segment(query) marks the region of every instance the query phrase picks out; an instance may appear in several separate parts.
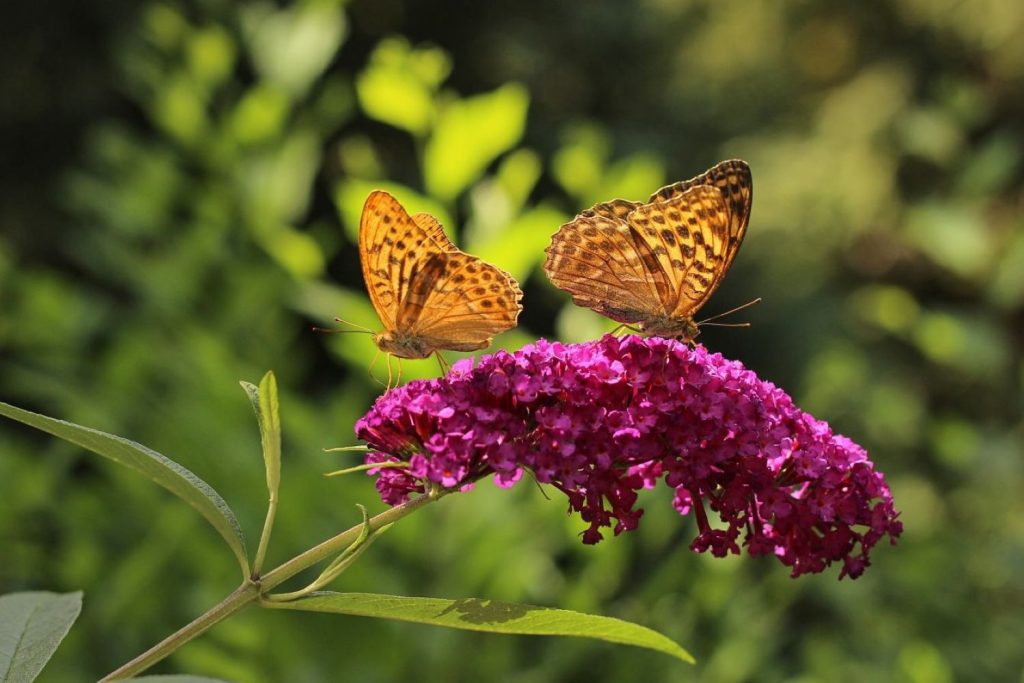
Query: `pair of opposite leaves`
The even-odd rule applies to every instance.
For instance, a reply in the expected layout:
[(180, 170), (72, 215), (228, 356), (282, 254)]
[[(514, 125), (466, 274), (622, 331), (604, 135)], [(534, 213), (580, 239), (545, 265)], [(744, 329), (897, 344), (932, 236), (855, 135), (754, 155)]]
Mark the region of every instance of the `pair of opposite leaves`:
[[(721, 162), (701, 175), (661, 188), (644, 203), (618, 200), (597, 204), (560, 227), (548, 248), (544, 268), (552, 283), (571, 294), (574, 302), (622, 323), (634, 325), (643, 333), (692, 341), (699, 333), (693, 317), (722, 281), (742, 242), (751, 212), (752, 182), (749, 166), (739, 159)], [(374, 335), (374, 342), (386, 353), (405, 358), (425, 358), (439, 349), (470, 351), (487, 347), (494, 336), (515, 326), (522, 307), (519, 284), (503, 270), (461, 251), (448, 239), (437, 220), (425, 212), (410, 216), (391, 194), (376, 190), (366, 199), (360, 223), (359, 246), (361, 263), (370, 298), (386, 330)]]

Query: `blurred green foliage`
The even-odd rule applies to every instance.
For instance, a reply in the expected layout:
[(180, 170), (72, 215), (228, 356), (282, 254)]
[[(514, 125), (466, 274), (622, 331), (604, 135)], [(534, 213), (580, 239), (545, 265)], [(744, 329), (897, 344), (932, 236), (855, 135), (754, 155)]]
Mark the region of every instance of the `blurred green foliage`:
[[(359, 208), (370, 188), (389, 188), (413, 211), (432, 211), (463, 247), (512, 271), (526, 291), (521, 327), (495, 341), (512, 349), (541, 334), (571, 340), (595, 337), (612, 326), (549, 286), (538, 269), (548, 238), (561, 222), (595, 201), (620, 196), (636, 199), (732, 155), (749, 160), (757, 186), (748, 241), (708, 313), (763, 296), (751, 330), (708, 330), (701, 340), (783, 386), (806, 408), (864, 445), (891, 481), (907, 530), (897, 548), (879, 548), (864, 579), (840, 583), (830, 574), (793, 581), (772, 561), (696, 556), (685, 548), (694, 531), (671, 510), (666, 490), (645, 493), (647, 512), (639, 530), (591, 548), (579, 544), (580, 523), (528, 485), (505, 491), (487, 484), (401, 523), (344, 577), (345, 589), (447, 597), (480, 596), (591, 611), (641, 622), (682, 642), (701, 660), (691, 671), (658, 654), (562, 639), (507, 638), (321, 615), (246, 612), (181, 650), (163, 668), (243, 681), (426, 680), (576, 681), (691, 678), (704, 681), (1020, 681), (1024, 670), (1024, 424), (1024, 47), (1024, 4), (1000, 0), (848, 2), (500, 2), (457, 5), (371, 0), (236, 4), (215, 0), (23, 5), (3, 24), (0, 113), (0, 397), (13, 403), (136, 439), (185, 464), (226, 495), (255, 543), (265, 503), (258, 431), (238, 382), (274, 368), (280, 384), (284, 443), (283, 477), (271, 565), (360, 520), (355, 501), (380, 506), (368, 478), (323, 479), (321, 473), (347, 464), (321, 448), (352, 443), (352, 424), (381, 389), (366, 371), (376, 352), (366, 336), (313, 334), (336, 315), (373, 329), (379, 325), (365, 297), (354, 244)], [(75, 681), (102, 675), (205, 610), (234, 587), (234, 560), (194, 512), (132, 474), (12, 424), (0, 426), (0, 590), (86, 590), (83, 614), (47, 671), (48, 681)], [(406, 362), (403, 378), (434, 375), (433, 362)]]

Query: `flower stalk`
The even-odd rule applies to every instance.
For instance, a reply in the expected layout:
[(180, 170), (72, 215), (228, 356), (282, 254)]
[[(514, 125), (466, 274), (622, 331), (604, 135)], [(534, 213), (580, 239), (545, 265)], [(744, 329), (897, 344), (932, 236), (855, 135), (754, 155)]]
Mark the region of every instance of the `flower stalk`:
[(202, 615), (149, 649), (101, 679), (101, 683), (126, 679), (143, 672), (218, 623), (251, 604), (264, 598), (268, 592), (288, 579), (352, 545), (358, 540), (361, 534), (368, 533), (370, 538), (381, 530), (440, 497), (436, 494), (426, 494), (387, 510), (311, 548), (263, 575), (244, 582), (222, 601)]

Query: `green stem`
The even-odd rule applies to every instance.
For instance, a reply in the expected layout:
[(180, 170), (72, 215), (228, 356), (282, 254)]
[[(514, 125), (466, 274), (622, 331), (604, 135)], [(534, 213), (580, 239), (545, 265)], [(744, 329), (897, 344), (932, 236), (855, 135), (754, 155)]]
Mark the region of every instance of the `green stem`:
[(276, 491), (271, 491), (265, 522), (260, 540), (254, 560), (251, 578), (255, 579), (261, 573), (275, 518), (278, 502)]
[[(359, 524), (313, 547), (270, 571), (266, 575), (245, 582), (216, 606), (159, 643), (101, 679), (101, 683), (129, 678), (148, 669), (191, 640), (221, 621), (257, 600), (263, 594), (304, 570), (327, 558), (353, 543), (364, 529), (365, 524)], [(441, 496), (433, 492), (390, 509), (370, 519), (368, 525), (371, 532), (393, 523)]]

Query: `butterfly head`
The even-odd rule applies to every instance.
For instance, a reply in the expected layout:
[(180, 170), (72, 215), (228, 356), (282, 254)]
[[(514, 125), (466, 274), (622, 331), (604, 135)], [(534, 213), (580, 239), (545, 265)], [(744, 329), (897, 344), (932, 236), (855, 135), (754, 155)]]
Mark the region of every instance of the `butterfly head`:
[(429, 357), (436, 350), (419, 337), (404, 335), (391, 331), (385, 331), (374, 334), (373, 339), (375, 343), (381, 351), (401, 358), (412, 359), (421, 359)]

